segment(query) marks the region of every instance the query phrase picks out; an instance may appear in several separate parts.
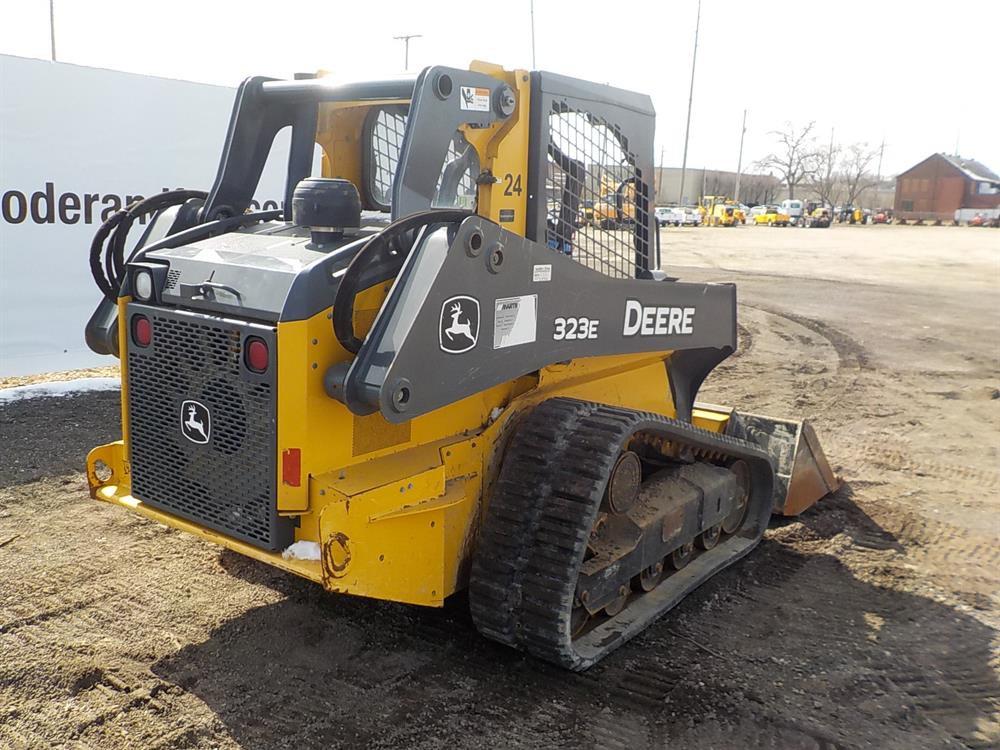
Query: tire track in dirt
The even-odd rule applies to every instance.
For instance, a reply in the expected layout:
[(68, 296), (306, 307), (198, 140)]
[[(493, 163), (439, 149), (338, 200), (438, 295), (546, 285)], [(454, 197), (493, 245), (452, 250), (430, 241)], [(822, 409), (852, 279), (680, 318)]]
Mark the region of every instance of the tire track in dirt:
[(905, 445), (891, 446), (886, 439), (882, 439), (877, 443), (866, 441), (855, 444), (851, 450), (850, 455), (856, 458), (856, 466), (862, 467), (869, 464), (881, 469), (935, 477), (943, 479), (953, 479), (970, 483), (977, 483), (991, 489), (1000, 489), (1000, 472), (969, 466), (919, 458), (912, 456)]
[(859, 370), (872, 370), (871, 355), (860, 342), (845, 332), (832, 326), (824, 321), (766, 306), (741, 303), (745, 307), (761, 311), (773, 316), (790, 321), (810, 330), (829, 342), (837, 353), (842, 369)]
[[(901, 659), (885, 660), (876, 665), (892, 684), (912, 699), (914, 706), (924, 718), (943, 728), (967, 747), (979, 749), (992, 748), (1000, 737), (998, 730), (997, 713), (1000, 708), (995, 679), (984, 667), (982, 653), (952, 642), (951, 632), (939, 622), (916, 619), (910, 627), (924, 629), (923, 636), (932, 639), (936, 636), (940, 638), (940, 649), (931, 660), (924, 654), (913, 654)], [(979, 727), (970, 724), (965, 717), (983, 713), (984, 719)], [(989, 664), (994, 670), (998, 667), (994, 658)]]
[[(790, 392), (798, 394), (794, 403), (805, 407), (812, 413), (825, 413), (835, 409), (842, 414), (851, 412), (861, 401), (861, 395), (867, 390), (865, 378), (876, 373), (870, 353), (859, 341), (845, 332), (822, 321), (761, 304), (741, 302), (740, 306), (747, 314), (740, 316), (739, 329), (742, 342), (745, 335), (751, 344), (739, 355), (754, 370), (763, 362), (778, 356), (783, 369), (791, 371)], [(823, 347), (828, 347), (829, 356), (822, 356)], [(768, 377), (762, 367), (759, 372), (762, 378)]]
[[(852, 585), (830, 589), (830, 576), (824, 576), (827, 596), (835, 597), (839, 610), (851, 612), (864, 612), (885, 636), (874, 634), (870, 636), (883, 646), (883, 658), (873, 665), (876, 672), (905, 694), (924, 718), (941, 726), (968, 747), (979, 748), (993, 747), (1000, 736), (995, 722), (1000, 700), (995, 672), (997, 665), (995, 657), (984, 665), (984, 650), (981, 646), (967, 647), (955, 632), (953, 619), (936, 613), (932, 615), (902, 599), (896, 602), (874, 599), (867, 594), (859, 595), (862, 589)], [(760, 607), (800, 607), (811, 599), (808, 589), (812, 589), (819, 571), (800, 567), (790, 575), (776, 575), (769, 581), (758, 581), (759, 594), (750, 598)], [(823, 633), (823, 643), (846, 649), (856, 646), (856, 637), (833, 630)], [(928, 650), (912, 649), (911, 644), (917, 641), (931, 645)], [(969, 717), (983, 717), (985, 721), (972, 722)]]
[(727, 359), (730, 361), (747, 356), (753, 351), (754, 345), (754, 335), (750, 328), (746, 326), (741, 322), (737, 322), (738, 336), (738, 342), (736, 351)]

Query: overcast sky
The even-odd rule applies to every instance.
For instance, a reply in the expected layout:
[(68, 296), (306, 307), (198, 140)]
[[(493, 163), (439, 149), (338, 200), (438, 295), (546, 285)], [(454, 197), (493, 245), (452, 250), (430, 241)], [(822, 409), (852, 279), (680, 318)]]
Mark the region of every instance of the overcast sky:
[[(770, 3), (703, 0), (688, 166), (736, 170), (742, 110), (749, 109), (744, 164), (748, 165), (772, 149), (770, 132), (788, 121), (801, 125), (815, 119), (817, 136), (825, 145), (833, 128), (837, 142), (886, 142), (883, 174), (900, 172), (936, 151), (959, 152), (1000, 172), (1000, 0), (778, 2)], [(423, 34), (410, 43), (410, 69), (439, 63), (462, 67), (475, 57), (512, 67), (531, 67), (529, 0), (483, 3), (428, 0), (327, 1), (273, 0), (137, 2), (130, 0), (55, 0), (57, 57), (64, 62), (233, 86), (251, 73), (286, 77), (297, 71), (329, 70), (344, 78), (363, 79), (402, 71), (403, 46), (391, 37), (404, 33)], [(681, 164), (697, 0), (643, 2), (535, 0), (536, 67), (649, 93), (657, 109), (657, 161), (662, 147), (666, 167)], [(0, 0), (0, 53), (45, 58), (49, 56), (49, 0)]]

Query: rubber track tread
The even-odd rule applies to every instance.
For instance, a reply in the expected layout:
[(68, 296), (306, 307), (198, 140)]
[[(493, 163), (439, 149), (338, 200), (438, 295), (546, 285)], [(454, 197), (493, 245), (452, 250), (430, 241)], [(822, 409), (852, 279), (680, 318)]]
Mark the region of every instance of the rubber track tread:
[[(597, 660), (583, 661), (572, 645), (569, 622), (579, 570), (608, 478), (624, 444), (643, 423), (655, 422), (674, 435), (686, 435), (701, 442), (711, 442), (722, 453), (767, 455), (751, 444), (729, 436), (712, 433), (664, 416), (564, 398), (553, 398), (535, 407), (522, 421), (508, 447), (487, 511), (471, 573), (469, 593), (471, 614), (479, 632), (492, 639), (570, 669), (585, 668)], [(619, 644), (609, 643), (602, 656)]]

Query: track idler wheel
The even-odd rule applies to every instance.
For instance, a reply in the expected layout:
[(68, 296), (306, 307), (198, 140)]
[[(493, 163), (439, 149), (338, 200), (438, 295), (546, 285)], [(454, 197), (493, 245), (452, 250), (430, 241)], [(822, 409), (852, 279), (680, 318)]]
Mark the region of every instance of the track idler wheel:
[(624, 513), (631, 509), (638, 498), (642, 477), (642, 467), (640, 458), (634, 451), (626, 450), (621, 454), (615, 465), (608, 483), (607, 497), (609, 509), (615, 513)]
[(722, 531), (728, 534), (733, 534), (741, 528), (746, 517), (750, 494), (750, 469), (743, 460), (737, 460), (730, 466), (730, 470), (736, 475), (740, 491), (733, 510), (722, 522)]

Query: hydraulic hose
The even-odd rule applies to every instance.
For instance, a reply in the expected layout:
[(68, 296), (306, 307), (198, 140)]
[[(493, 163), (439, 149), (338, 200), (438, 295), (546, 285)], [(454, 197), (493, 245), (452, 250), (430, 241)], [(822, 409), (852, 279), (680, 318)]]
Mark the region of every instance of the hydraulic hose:
[(148, 198), (137, 200), (111, 215), (101, 226), (95, 235), (90, 248), (90, 269), (95, 282), (104, 295), (111, 301), (116, 300), (124, 279), (126, 262), (125, 251), (127, 237), (135, 220), (141, 216), (182, 204), (191, 199), (207, 200), (207, 192), (192, 190), (175, 190), (161, 193)]
[(380, 264), (385, 266), (388, 279), (397, 273), (413, 248), (413, 243), (404, 253), (399, 246), (401, 236), (432, 224), (460, 222), (474, 214), (466, 210), (454, 209), (429, 209), (398, 219), (361, 246), (346, 268), (337, 290), (333, 308), (333, 325), (335, 334), (339, 342), (347, 351), (356, 354), (364, 342), (355, 335), (353, 321), (355, 296), (361, 291), (360, 287), (364, 272), (373, 265)]

